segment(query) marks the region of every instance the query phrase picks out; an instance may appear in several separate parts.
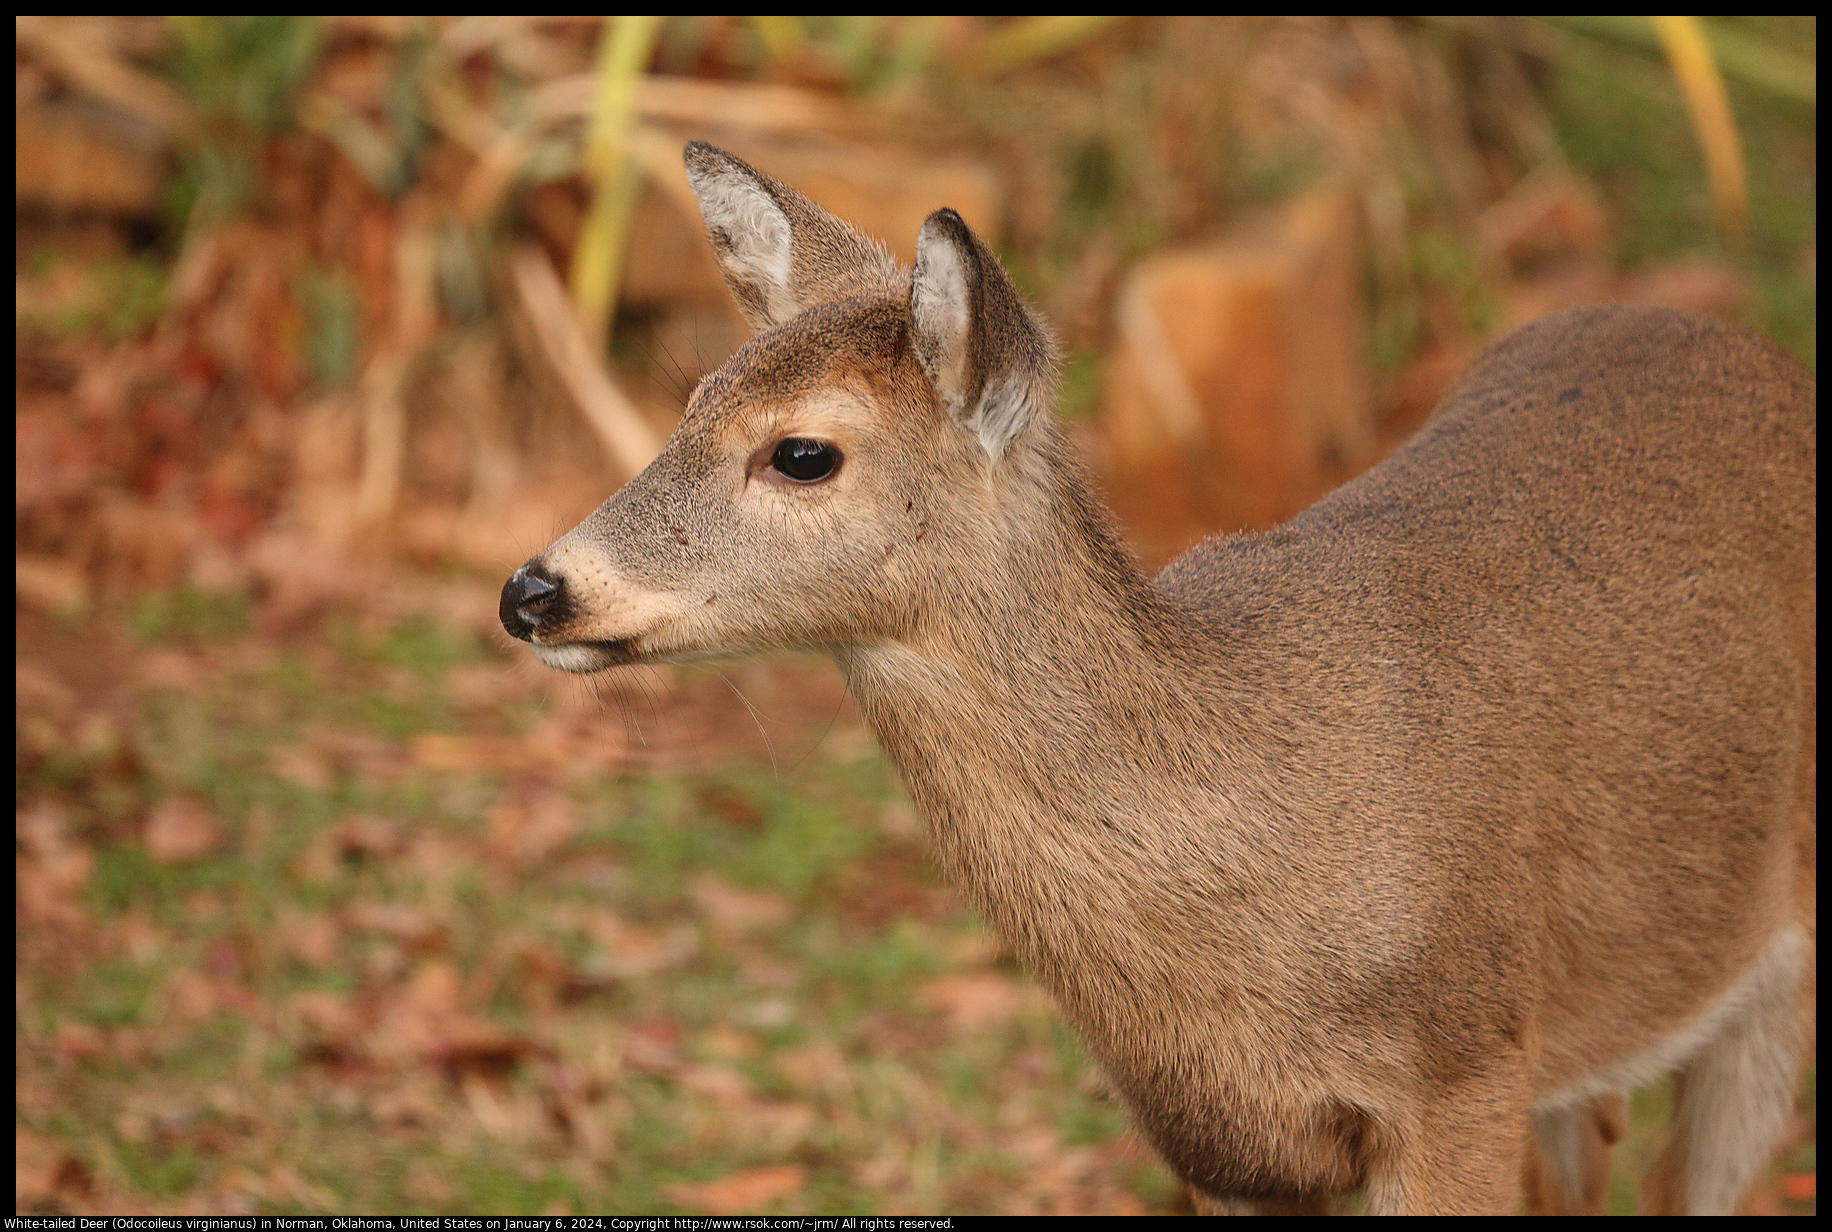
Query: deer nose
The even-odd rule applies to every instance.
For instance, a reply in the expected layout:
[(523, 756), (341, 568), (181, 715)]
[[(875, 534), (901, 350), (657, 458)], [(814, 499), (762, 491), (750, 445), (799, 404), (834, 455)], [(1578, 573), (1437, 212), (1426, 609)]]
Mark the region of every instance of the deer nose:
[(530, 562), (517, 570), (503, 587), (499, 608), (499, 616), (504, 629), (518, 640), (529, 641), (535, 632), (552, 623), (555, 609), (564, 595), (563, 582), (550, 574), (536, 562)]

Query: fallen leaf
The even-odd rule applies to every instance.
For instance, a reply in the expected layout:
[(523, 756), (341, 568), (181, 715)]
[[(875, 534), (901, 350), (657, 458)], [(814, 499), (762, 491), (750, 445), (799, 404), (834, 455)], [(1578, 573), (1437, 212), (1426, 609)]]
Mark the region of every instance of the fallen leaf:
[(303, 745), (284, 745), (274, 749), (269, 755), (269, 769), (275, 777), (307, 790), (321, 792), (330, 790), (335, 782), (334, 768), (327, 757), (320, 751)]
[(609, 909), (591, 912), (583, 922), (583, 929), (603, 951), (582, 965), (579, 975), (588, 980), (625, 979), (654, 974), (682, 966), (696, 955), (700, 946), (698, 930), (690, 925), (677, 925), (666, 930), (646, 930), (631, 926)]
[(440, 1120), (440, 1103), (435, 1092), (426, 1085), (427, 1080), (410, 1078), (405, 1083), (371, 1092), (368, 1099), (370, 1113), (381, 1124), (393, 1127), (412, 1125), (426, 1127), (438, 1124)]
[(705, 1096), (723, 1104), (743, 1104), (751, 1094), (750, 1083), (740, 1072), (728, 1066), (713, 1064), (700, 1064), (687, 1067), (676, 1079), (683, 1090)]
[(114, 931), (116, 939), (131, 961), (140, 964), (150, 963), (171, 945), (171, 937), (166, 931), (144, 914), (136, 910), (124, 914), (115, 922)]
[(402, 849), (403, 844), (400, 827), (393, 821), (364, 814), (353, 814), (340, 821), (331, 834), (341, 856), (358, 855), (380, 857), (391, 855)]
[(135, 664), (136, 674), (140, 683), (150, 688), (193, 695), (201, 693), (209, 681), (200, 657), (196, 654), (180, 648), (154, 647), (138, 657)]
[(461, 982), (455, 968), (444, 959), (421, 963), (396, 996), (382, 1004), (372, 1030), (361, 1033), (360, 1041), (376, 1059), (402, 1065), (416, 1063), (437, 1065), (453, 1077), (473, 1076), (498, 1077), (526, 1059), (549, 1055), (550, 1048), (460, 1008)]
[(810, 1138), (821, 1119), (814, 1109), (805, 1105), (779, 1100), (748, 1101), (734, 1127), (741, 1140), (754, 1146), (760, 1152), (779, 1157), (790, 1156)]
[(438, 771), (478, 771), (497, 767), (502, 761), (500, 742), (488, 736), (475, 737), (457, 734), (426, 732), (413, 735), (408, 742), (410, 757), (417, 768)]
[(671, 1075), (679, 1072), (682, 1064), (677, 1049), (680, 1038), (680, 1027), (671, 1020), (663, 1019), (632, 1026), (625, 1040), (623, 1060), (626, 1067), (637, 1072), (661, 1075)]
[(280, 925), (280, 941), (285, 950), (306, 967), (327, 968), (334, 962), (341, 937), (341, 932), (335, 919), (328, 915), (319, 913), (307, 915), (290, 915)]
[(381, 933), (411, 947), (431, 948), (443, 932), (442, 926), (430, 919), (423, 910), (410, 904), (378, 902), (358, 902), (343, 915), (350, 928), (359, 932)]
[(16, 601), (56, 617), (80, 615), (87, 608), (89, 597), (88, 580), (78, 566), (61, 560), (16, 555)]
[(1816, 1200), (1816, 1173), (1793, 1173), (1783, 1176), (1781, 1183), (1781, 1193), (1786, 1200), (1799, 1202)]
[(1747, 303), (1750, 297), (1750, 288), (1734, 268), (1724, 263), (1696, 258), (1646, 267), (1622, 279), (1615, 296), (1624, 301), (1655, 304), (1687, 311), (1729, 313)]
[(852, 1073), (845, 1057), (833, 1043), (824, 1041), (778, 1055), (775, 1065), (798, 1091), (807, 1095), (840, 1096), (852, 1088)]
[(166, 994), (167, 1011), (176, 1022), (186, 1024), (200, 1022), (215, 1015), (222, 1007), (215, 983), (201, 973), (188, 969), (181, 969), (174, 973), (167, 985)]
[(787, 900), (775, 894), (739, 889), (710, 875), (699, 875), (688, 882), (688, 894), (695, 904), (720, 932), (729, 935), (745, 933), (761, 927), (780, 926), (790, 918), (791, 908)]
[(755, 1211), (800, 1191), (806, 1183), (806, 1170), (800, 1166), (786, 1165), (752, 1168), (712, 1181), (697, 1183), (677, 1183), (664, 1187), (664, 1195), (670, 1201), (694, 1211), (718, 1215), (729, 1215)]
[(105, 1037), (100, 1029), (90, 1024), (66, 1019), (58, 1023), (52, 1047), (60, 1060), (73, 1061), (93, 1059), (104, 1055), (108, 1051)]
[(1011, 1020), (1021, 1008), (1025, 999), (1025, 990), (1012, 977), (986, 972), (948, 976), (925, 984), (919, 995), (922, 1004), (943, 1014), (956, 1031), (978, 1031), (998, 1026)]
[(175, 864), (194, 862), (211, 854), (224, 837), (213, 816), (193, 799), (183, 796), (169, 796), (157, 805), (147, 819), (143, 834), (143, 840), (149, 854), (159, 862)]
[(92, 1183), (88, 1170), (81, 1160), (64, 1148), (24, 1128), (16, 1128), (16, 1210), (26, 1210), (47, 1205), (78, 1209), (85, 1205), (92, 1190)]
[(17, 861), (17, 912), (27, 922), (56, 926), (74, 933), (86, 929), (89, 915), (75, 896), (85, 886), (94, 867), (94, 855), (87, 846), (70, 840), (63, 811), (48, 802), (41, 802), (16, 815), (16, 839), (24, 854)]
[(445, 680), (446, 692), (455, 705), (468, 710), (493, 711), (530, 694), (534, 688), (532, 674), (499, 665), (483, 665), (457, 668)]
[(558, 791), (546, 790), (531, 800), (505, 796), (491, 808), (488, 819), (488, 841), (492, 849), (518, 866), (534, 865), (564, 848), (579, 829), (578, 807)]
[(43, 711), (55, 714), (65, 714), (75, 706), (76, 695), (69, 685), (43, 665), (16, 657), (15, 687), (16, 691), (16, 704), (21, 711)]
[(456, 1078), (501, 1078), (522, 1062), (551, 1055), (550, 1049), (526, 1036), (510, 1032), (487, 1020), (467, 1015), (448, 1023), (442, 1037), (426, 1057)]

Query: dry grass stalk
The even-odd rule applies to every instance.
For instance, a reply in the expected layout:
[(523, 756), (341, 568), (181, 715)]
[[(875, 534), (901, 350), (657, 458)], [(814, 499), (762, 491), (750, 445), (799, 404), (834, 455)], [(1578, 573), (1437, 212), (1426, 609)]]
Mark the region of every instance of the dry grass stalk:
[(601, 364), (573, 312), (560, 281), (542, 253), (531, 246), (518, 247), (509, 257), (511, 279), (543, 354), (599, 438), (616, 469), (626, 478), (636, 475), (660, 450), (660, 442)]
[(586, 174), (592, 186), (592, 202), (574, 248), (570, 277), (573, 300), (586, 337), (599, 352), (603, 349), (621, 277), (625, 244), (638, 185), (638, 169), (630, 157), (630, 131), (634, 124), (634, 100), (641, 73), (660, 31), (660, 16), (622, 16), (609, 19), (602, 34), (592, 111), (582, 153)]
[(372, 522), (388, 515), (394, 508), (399, 494), (406, 446), (405, 388), (414, 363), (432, 340), (436, 330), (435, 278), (436, 244), (422, 212), (409, 206), (404, 207), (396, 242), (396, 304), (392, 331), (370, 362), (361, 381), (363, 463), (356, 501), (358, 522)]
[(1650, 16), (1684, 99), (1706, 164), (1708, 185), (1721, 229), (1729, 239), (1740, 240), (1748, 230), (1748, 197), (1742, 144), (1721, 74), (1697, 16)]
[(146, 75), (123, 60), (112, 42), (106, 19), (55, 18), (38, 15), (16, 15), (16, 45), (20, 51), (29, 53), (74, 86), (141, 119), (165, 135), (185, 127), (191, 119), (190, 108), (183, 98), (166, 83)]

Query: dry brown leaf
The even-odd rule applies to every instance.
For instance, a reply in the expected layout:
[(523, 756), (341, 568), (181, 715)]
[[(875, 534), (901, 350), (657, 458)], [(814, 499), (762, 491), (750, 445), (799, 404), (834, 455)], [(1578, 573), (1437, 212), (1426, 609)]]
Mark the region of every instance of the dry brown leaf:
[(718, 1215), (731, 1215), (761, 1210), (800, 1191), (806, 1183), (806, 1170), (800, 1166), (785, 1165), (752, 1168), (712, 1181), (697, 1183), (678, 1183), (665, 1187), (664, 1194), (670, 1201), (694, 1211)]
[(16, 815), (17, 844), (25, 851), (16, 861), (17, 912), (23, 921), (67, 930), (70, 935), (87, 929), (89, 915), (76, 896), (87, 882), (94, 866), (94, 855), (86, 845), (70, 840), (63, 811), (50, 802), (41, 802)]
[(353, 814), (340, 821), (332, 833), (341, 855), (361, 855), (379, 858), (392, 855), (401, 850), (403, 843), (401, 827), (394, 821), (365, 814)]
[(319, 750), (303, 745), (282, 745), (273, 749), (269, 756), (269, 771), (277, 778), (307, 790), (321, 792), (328, 791), (335, 784), (335, 772), (330, 760)]
[(373, 1029), (362, 1036), (374, 1058), (395, 1064), (428, 1063), (440, 1066), (453, 1076), (498, 1077), (523, 1060), (548, 1055), (549, 1049), (532, 1039), (508, 1031), (460, 1008), (461, 981), (457, 971), (448, 961), (438, 960), (421, 964), (395, 996), (381, 1004)]
[(790, 1155), (805, 1143), (821, 1120), (814, 1109), (802, 1104), (776, 1100), (747, 1102), (735, 1127), (740, 1139), (762, 1152), (779, 1157)]
[(445, 1024), (425, 1058), (441, 1067), (455, 1077), (500, 1079), (521, 1062), (551, 1055), (551, 1050), (531, 1038), (508, 1031), (487, 1020), (470, 1015), (462, 1015)]
[(742, 890), (708, 874), (702, 874), (691, 879), (687, 887), (690, 898), (718, 930), (725, 934), (741, 934), (762, 927), (780, 926), (791, 917), (791, 905), (781, 896), (766, 892)]
[(16, 598), (19, 602), (49, 615), (62, 616), (80, 615), (87, 607), (89, 599), (89, 583), (80, 567), (70, 562), (54, 559), (16, 555)]
[(436, 939), (444, 927), (428, 917), (425, 911), (410, 904), (365, 901), (353, 905), (344, 915), (344, 919), (354, 931), (380, 933), (410, 946), (424, 946)]
[(683, 966), (698, 953), (700, 946), (698, 930), (690, 925), (678, 925), (665, 930), (648, 930), (629, 927), (609, 912), (596, 913), (589, 931), (605, 952), (585, 965), (583, 975), (626, 979), (655, 974)]
[(65, 1209), (80, 1209), (88, 1204), (92, 1188), (90, 1174), (81, 1160), (58, 1144), (22, 1127), (16, 1129), (16, 1209), (24, 1212), (51, 1205)]
[(60, 715), (66, 713), (76, 705), (76, 694), (64, 681), (43, 665), (16, 657), (16, 704), (21, 711), (41, 711)]
[(409, 1076), (399, 1084), (371, 1092), (369, 1096), (369, 1110), (377, 1121), (385, 1125), (397, 1127), (406, 1125), (429, 1126), (438, 1124), (441, 1118), (438, 1094), (424, 1078)]
[(108, 1050), (107, 1039), (103, 1032), (92, 1024), (66, 1019), (59, 1022), (54, 1036), (53, 1049), (60, 1060), (73, 1061), (92, 1059), (105, 1055)]
[(1728, 314), (1748, 303), (1751, 293), (1748, 283), (1733, 267), (1721, 262), (1699, 259), (1692, 259), (1645, 267), (1622, 279), (1616, 291), (1616, 298), (1628, 302), (1648, 303), (1687, 311)]
[(223, 834), (215, 819), (200, 803), (186, 796), (169, 796), (156, 805), (146, 821), (143, 833), (143, 841), (149, 854), (159, 862), (177, 864), (194, 862), (211, 854), (222, 842)]
[(991, 1029), (1010, 1021), (1024, 1006), (1026, 991), (1015, 979), (988, 971), (947, 976), (926, 984), (919, 993), (922, 1004), (943, 1014), (955, 1030), (967, 1032)]
[(578, 806), (562, 794), (548, 788), (531, 800), (507, 796), (499, 799), (489, 812), (488, 841), (494, 852), (521, 866), (538, 863), (566, 846), (579, 829)]
[(209, 682), (210, 676), (200, 656), (181, 648), (155, 647), (136, 657), (134, 665), (137, 678), (142, 685), (152, 688), (194, 695), (202, 693)]
[(553, 1114), (571, 1136), (578, 1151), (588, 1159), (599, 1160), (608, 1159), (614, 1148), (613, 1134), (603, 1115), (576, 1095), (556, 1092), (553, 1097)]
[(222, 1003), (216, 984), (202, 973), (184, 967), (173, 974), (166, 987), (166, 1005), (169, 1016), (179, 1024), (191, 1024), (210, 1018), (220, 1011)]
[(422, 769), (444, 771), (475, 771), (496, 768), (501, 762), (501, 741), (487, 736), (473, 736), (445, 733), (426, 732), (416, 734), (409, 739), (408, 746), (413, 764)]
[(535, 677), (530, 673), (499, 665), (479, 665), (454, 669), (445, 679), (445, 691), (455, 705), (468, 710), (489, 711), (533, 693)]
[(428, 1012), (437, 1013), (448, 1012), (457, 1009), (462, 983), (457, 968), (447, 961), (437, 960), (421, 964), (414, 972), (403, 989), (401, 995), (403, 1002)]
[(637, 1072), (664, 1075), (671, 1075), (680, 1071), (681, 1063), (677, 1050), (680, 1034), (679, 1026), (670, 1020), (659, 1020), (632, 1027), (624, 1040), (623, 1061), (626, 1067)]
[(733, 1105), (746, 1103), (751, 1093), (751, 1084), (741, 1073), (728, 1066), (716, 1064), (689, 1065), (676, 1079), (683, 1090), (710, 1098), (719, 1103)]
[(294, 994), (290, 1001), (291, 1009), (307, 1030), (322, 1038), (333, 1040), (346, 1040), (354, 1037), (360, 1029), (357, 1014), (347, 998), (322, 990), (306, 990)]
[(776, 1066), (801, 1094), (835, 1096), (844, 1094), (852, 1087), (852, 1072), (845, 1057), (832, 1042), (822, 1041), (776, 1057)]

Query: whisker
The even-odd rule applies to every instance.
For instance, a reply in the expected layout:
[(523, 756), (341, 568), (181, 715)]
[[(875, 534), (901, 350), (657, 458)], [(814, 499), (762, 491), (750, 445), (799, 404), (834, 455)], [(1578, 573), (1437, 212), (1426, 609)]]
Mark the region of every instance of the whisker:
[(775, 753), (773, 744), (763, 726), (763, 717), (732, 681), (721, 672), (715, 672), (731, 691), (744, 704), (765, 744), (772, 767), (773, 776), (779, 779), (782, 777)]
[(811, 758), (830, 734), (837, 720), (839, 712), (845, 705), (847, 694), (843, 691), (836, 703), (835, 707), (820, 735), (794, 765), (790, 767), (791, 775)]

